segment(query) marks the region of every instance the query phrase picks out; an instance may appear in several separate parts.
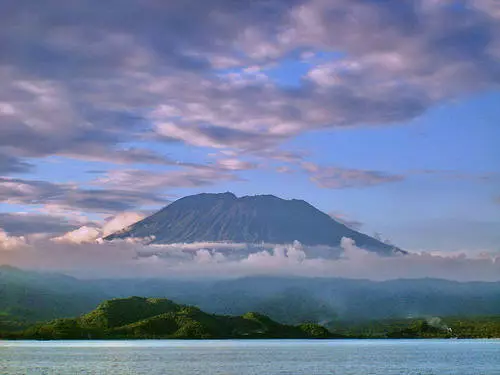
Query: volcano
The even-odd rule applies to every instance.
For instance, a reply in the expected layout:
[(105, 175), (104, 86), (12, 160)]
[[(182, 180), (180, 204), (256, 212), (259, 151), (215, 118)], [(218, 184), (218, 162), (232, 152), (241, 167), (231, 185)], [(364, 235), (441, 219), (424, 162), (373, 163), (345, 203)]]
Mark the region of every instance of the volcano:
[(204, 193), (181, 198), (152, 215), (104, 239), (108, 240), (134, 238), (149, 238), (152, 244), (211, 242), (288, 244), (298, 241), (303, 244), (312, 246), (319, 245), (338, 247), (343, 237), (352, 238), (358, 247), (388, 255), (405, 251), (347, 227), (305, 201), (295, 199), (287, 200), (271, 195), (262, 195), (237, 197), (231, 192), (215, 194)]

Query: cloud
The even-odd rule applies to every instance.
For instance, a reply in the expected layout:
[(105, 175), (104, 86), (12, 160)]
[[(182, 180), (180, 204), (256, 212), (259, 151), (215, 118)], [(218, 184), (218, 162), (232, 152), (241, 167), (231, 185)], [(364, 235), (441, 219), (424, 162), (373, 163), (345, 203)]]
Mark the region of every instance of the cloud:
[(0, 202), (12, 204), (37, 205), (56, 205), (69, 211), (74, 210), (103, 213), (113, 213), (131, 210), (139, 206), (151, 204), (158, 205), (169, 202), (164, 198), (148, 192), (131, 191), (120, 189), (111, 189), (105, 190), (80, 188), (76, 186), (68, 184), (59, 184), (36, 180), (17, 179), (4, 177), (0, 177)]
[(91, 184), (96, 188), (84, 188), (75, 184), (51, 182), (8, 177), (0, 177), (0, 202), (11, 204), (46, 206), (48, 213), (70, 211), (78, 212), (115, 213), (126, 211), (136, 211), (139, 207), (151, 205), (158, 206), (164, 206), (169, 202), (163, 194), (170, 189), (182, 187), (187, 188), (213, 185), (222, 181), (238, 181), (243, 180), (234, 172), (256, 168), (258, 164), (236, 158), (221, 158), (211, 164), (177, 163), (180, 169), (158, 172), (137, 169), (101, 171)]
[(84, 226), (72, 231), (67, 233), (59, 237), (52, 238), (54, 242), (62, 242), (79, 244), (95, 242), (101, 235), (101, 231), (97, 228)]
[(73, 243), (77, 244), (94, 243), (99, 239), (110, 234), (118, 231), (144, 218), (147, 214), (140, 212), (123, 212), (116, 215), (105, 218), (102, 222), (85, 220), (81, 217), (68, 219), (68, 213), (63, 211), (63, 215), (59, 212), (54, 212), (54, 207), (47, 210), (54, 213), (52, 215), (33, 213), (0, 214), (0, 228), (3, 234), (3, 239), (10, 238), (15, 238), (22, 239), (25, 243), (31, 240), (42, 239), (51, 239), (59, 243)]
[(293, 173), (294, 171), (293, 169), (287, 166), (280, 166), (276, 168), (276, 171), (279, 173)]
[[(96, 0), (68, 1), (4, 1), (7, 11), (0, 14), (0, 174), (8, 175), (33, 171), (32, 160), (53, 155), (91, 161), (132, 165), (124, 171), (112, 171), (100, 179), (101, 188), (92, 189), (48, 181), (0, 178), (0, 202), (57, 206), (62, 209), (114, 213), (145, 205), (163, 205), (167, 199), (150, 192), (173, 187), (196, 187), (238, 179), (234, 172), (255, 167), (247, 156), (301, 164), (308, 153), (280, 150), (281, 145), (305, 132), (408, 122), (431, 108), (459, 97), (497, 88), (500, 82), (500, 28), (498, 4), (495, 0), (404, 1), (298, 0), (239, 1), (227, 0), (109, 1), (104, 4)], [(365, 187), (400, 181), (405, 177), (377, 171), (306, 166), (310, 179), (319, 186), (329, 188)], [(211, 167), (178, 162), (158, 152), (152, 142), (181, 143), (191, 146), (234, 152)], [(293, 77), (297, 84), (288, 86), (271, 74), (286, 63), (303, 59), (304, 75)], [(183, 171), (147, 172), (135, 164), (187, 167)], [(140, 176), (150, 181), (133, 181)], [(104, 171), (114, 168), (100, 165)]]
[(358, 188), (373, 186), (387, 183), (403, 181), (405, 177), (401, 175), (394, 175), (379, 171), (351, 169), (330, 166), (324, 167), (314, 164), (315, 163), (304, 162), (302, 165), (303, 169), (309, 174), (310, 180), (320, 187), (331, 189)]
[(94, 222), (92, 226), (86, 225), (82, 226), (74, 230), (57, 237), (54, 237), (50, 240), (60, 243), (80, 244), (91, 243), (96, 243), (104, 237), (111, 234), (119, 231), (141, 220), (146, 216), (142, 213), (136, 212), (123, 212), (113, 216), (106, 218), (100, 226)]
[(337, 211), (331, 211), (333, 212), (329, 212), (329, 216), (331, 217), (338, 222), (339, 222), (352, 229), (358, 231), (362, 228), (363, 224), (362, 222), (355, 220), (351, 218), (345, 213)]
[(6, 232), (11, 235), (21, 235), (42, 234), (46, 233), (50, 234), (57, 233), (64, 233), (76, 229), (79, 223), (73, 220), (70, 220), (64, 217), (54, 215), (35, 213), (0, 213), (0, 227)]
[(25, 237), (21, 236), (14, 236), (8, 235), (1, 227), (0, 230), (0, 253), (1, 255), (1, 251), (7, 251), (14, 250), (18, 251), (22, 249), (26, 244), (26, 240)]
[(124, 212), (111, 217), (107, 219), (102, 229), (102, 236), (106, 236), (116, 232), (125, 228), (145, 218), (147, 216), (143, 213), (135, 212)]
[(235, 158), (224, 158), (226, 159), (221, 159), (217, 160), (217, 166), (223, 169), (234, 171), (248, 170), (257, 168), (257, 164)]
[(213, 168), (209, 167), (205, 168), (190, 168), (182, 170), (175, 170), (163, 172), (155, 172), (144, 170), (113, 170), (95, 180), (94, 184), (105, 187), (119, 187), (127, 191), (140, 191), (145, 192), (164, 191), (168, 189), (179, 187), (196, 187), (213, 185), (221, 181), (236, 181), (241, 179), (232, 173), (235, 167), (250, 166), (245, 163), (238, 162), (230, 168), (225, 164), (223, 168), (217, 167)]
[(162, 245), (147, 245), (139, 241), (122, 241), (102, 242), (88, 241), (89, 235), (94, 234), (90, 229), (82, 230), (67, 235), (66, 240), (31, 239), (22, 237), (11, 237), (0, 231), (0, 263), (32, 269), (58, 271), (85, 277), (160, 277), (195, 278), (204, 276), (227, 278), (254, 275), (289, 275), (309, 277), (337, 277), (382, 280), (402, 278), (441, 278), (462, 281), (500, 281), (500, 254), (493, 252), (470, 256), (465, 253), (435, 254), (429, 252), (411, 253), (407, 255), (383, 256), (356, 247), (353, 240), (344, 237), (336, 256), (327, 258), (315, 254), (314, 250), (297, 242), (287, 245), (216, 244), (207, 243)]
[[(10, 11), (0, 17), (0, 40), (3, 52), (0, 61), (0, 144), (16, 157), (56, 155), (123, 162), (163, 163), (163, 157), (145, 149), (127, 151), (126, 143), (154, 136), (166, 140), (176, 140), (202, 147), (232, 147), (249, 152), (275, 148), (284, 141), (308, 130), (408, 121), (420, 115), (432, 106), (455, 97), (497, 87), (500, 81), (500, 37), (498, 7), (494, 0), (434, 1), (378, 1), (277, 0), (246, 2), (219, 0), (200, 2), (179, 0), (165, 2), (113, 1), (106, 4), (92, 0), (73, 2), (48, 1), (42, 6), (34, 0), (22, 3), (9, 0), (6, 5)], [(266, 73), (266, 67), (278, 65), (295, 54), (312, 56), (318, 52), (333, 56), (313, 62), (297, 88), (283, 87)]]
[[(271, 144), (311, 129), (404, 121), (414, 118), (436, 103), (499, 83), (499, 70), (495, 63), (499, 50), (491, 47), (498, 44), (498, 21), (491, 17), (490, 9), (474, 7), (475, 1), (458, 4), (422, 1), (381, 3), (373, 1), (359, 2), (354, 5), (348, 1), (318, 1), (304, 1), (288, 8), (285, 22), (276, 34), (267, 34), (256, 26), (250, 27), (239, 34), (239, 44), (250, 60), (275, 59), (299, 47), (305, 47), (339, 52), (332, 60), (313, 66), (305, 78), (301, 87), (294, 91), (278, 87), (267, 80), (261, 83), (252, 81), (245, 85), (207, 80), (187, 93), (178, 108), (176, 104), (169, 106), (170, 114), (182, 114), (184, 131), (201, 131), (195, 124), (198, 119), (227, 129), (228, 134), (234, 129), (250, 131), (259, 127)], [(193, 144), (203, 139), (203, 145), (247, 147), (236, 138), (221, 136), (216, 139), (206, 139), (201, 135), (191, 138), (180, 136), (183, 141)], [(256, 147), (268, 147), (265, 142)]]
[[(489, 83), (487, 77), (493, 78), (498, 85), (498, 69), (494, 63), (499, 51), (494, 47), (498, 40), (498, 18), (487, 9), (476, 7), (481, 1), (446, 1), (442, 2), (422, 1), (392, 1), (388, 4), (370, 1), (353, 4), (347, 1), (330, 2), (321, 0), (309, 2), (306, 6), (293, 10), (295, 29), (287, 31), (296, 42), (322, 44), (348, 51), (348, 57), (331, 62), (319, 68), (326, 70), (325, 77), (319, 75), (319, 80), (328, 85), (327, 77), (335, 82), (351, 83), (365, 90), (370, 82), (375, 90), (390, 86), (425, 94), (432, 100), (479, 88)], [(458, 77), (466, 72), (468, 76)], [(453, 83), (451, 77), (458, 78)]]
[(304, 151), (292, 151), (270, 150), (262, 150), (259, 154), (259, 156), (287, 163), (297, 163), (301, 161), (306, 157), (308, 153)]
[[(198, 126), (186, 123), (161, 122), (161, 113), (153, 115), (160, 120), (156, 124), (154, 130), (160, 139), (169, 140), (178, 140), (194, 146), (219, 148), (232, 147), (249, 150), (262, 149), (263, 143), (270, 146), (274, 142), (279, 141), (281, 137), (269, 135), (265, 136), (256, 132), (237, 129), (225, 126), (218, 126), (210, 125)], [(202, 118), (205, 117), (203, 113), (193, 113), (194, 116)], [(204, 108), (193, 108), (190, 112), (198, 111)], [(205, 108), (208, 112), (212, 109)], [(207, 113), (207, 117), (211, 115)]]
[(0, 175), (6, 175), (18, 173), (25, 173), (29, 172), (33, 170), (33, 165), (19, 158), (0, 152)]

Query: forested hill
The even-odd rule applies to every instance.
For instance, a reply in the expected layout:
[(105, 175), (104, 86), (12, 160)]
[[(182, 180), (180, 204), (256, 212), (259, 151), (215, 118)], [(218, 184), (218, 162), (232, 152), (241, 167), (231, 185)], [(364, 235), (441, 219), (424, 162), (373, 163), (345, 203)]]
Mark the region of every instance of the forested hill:
[(500, 338), (500, 317), (453, 318), (401, 319), (355, 323), (347, 321), (333, 321), (328, 324), (328, 328), (315, 323), (304, 323), (294, 326), (279, 323), (262, 314), (250, 312), (240, 316), (233, 316), (209, 314), (196, 307), (177, 304), (167, 299), (154, 298), (131, 297), (104, 301), (95, 310), (76, 318), (59, 319), (35, 325), (21, 332), (0, 333), (0, 338), (13, 339), (83, 340), (88, 339), (278, 339), (379, 338)]
[(239, 338), (326, 338), (335, 337), (325, 328), (316, 324), (308, 323), (295, 326), (280, 324), (263, 315), (250, 312), (241, 316), (225, 316), (206, 313), (195, 307), (177, 304), (167, 299), (153, 298), (130, 297), (130, 298), (109, 300), (102, 303), (94, 310), (78, 318), (60, 319), (31, 327), (21, 333), (6, 335), (11, 338), (38, 339), (180, 339), (216, 339)]
[(363, 280), (324, 278), (277, 277), (259, 276), (226, 280), (113, 279), (103, 280), (82, 280), (60, 274), (34, 272), (0, 265), (0, 330), (17, 330), (37, 322), (79, 316), (93, 309), (102, 301), (136, 295), (147, 297), (167, 298), (182, 304), (194, 305), (209, 313), (224, 315), (242, 315), (249, 311), (255, 311), (283, 324), (299, 324), (307, 321), (328, 322), (334, 319), (364, 321), (396, 318), (438, 316), (443, 318), (450, 316), (472, 317), (500, 315), (500, 283), (461, 283), (447, 280), (429, 279), (397, 280), (378, 282)]

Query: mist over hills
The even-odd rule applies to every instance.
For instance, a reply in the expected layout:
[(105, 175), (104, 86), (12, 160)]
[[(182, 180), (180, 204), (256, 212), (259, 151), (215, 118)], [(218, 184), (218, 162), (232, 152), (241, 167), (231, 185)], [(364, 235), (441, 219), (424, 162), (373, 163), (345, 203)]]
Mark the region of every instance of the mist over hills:
[(383, 254), (389, 255), (402, 250), (347, 227), (303, 200), (285, 200), (272, 195), (245, 196), (238, 198), (233, 193), (210, 194), (205, 193), (181, 198), (154, 214), (119, 232), (104, 238), (107, 240), (133, 238), (152, 238), (151, 243), (159, 244), (210, 242), (257, 243), (288, 244), (297, 241), (305, 245), (322, 245), (338, 247), (343, 237), (351, 238), (360, 247)]
[(281, 323), (296, 324), (313, 321), (319, 323), (349, 320), (359, 321), (377, 319), (437, 316), (491, 316), (500, 314), (500, 283), (474, 282), (463, 283), (436, 279), (394, 280), (382, 282), (350, 279), (283, 277), (251, 277), (229, 280), (177, 280), (155, 279), (118, 279), (84, 280), (62, 275), (25, 271), (9, 267), (0, 266), (0, 330), (14, 328), (19, 325), (58, 318), (78, 316), (91, 310), (100, 302), (113, 298), (123, 298), (135, 295), (156, 298), (168, 298), (178, 303), (194, 305), (209, 313), (232, 315), (239, 315), (252, 311), (264, 314)]

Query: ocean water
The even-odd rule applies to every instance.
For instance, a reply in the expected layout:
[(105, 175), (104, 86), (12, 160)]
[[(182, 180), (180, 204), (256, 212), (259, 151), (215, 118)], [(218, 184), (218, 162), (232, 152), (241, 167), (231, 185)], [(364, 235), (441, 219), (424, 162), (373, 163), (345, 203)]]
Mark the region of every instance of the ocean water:
[(55, 374), (59, 375), (74, 374), (109, 374), (124, 375), (128, 374), (161, 375), (272, 375), (276, 374), (305, 375), (404, 375), (500, 375), (500, 340), (229, 340), (223, 341), (211, 340), (197, 341), (159, 340), (133, 341), (38, 341), (0, 342), (0, 375), (21, 374)]

